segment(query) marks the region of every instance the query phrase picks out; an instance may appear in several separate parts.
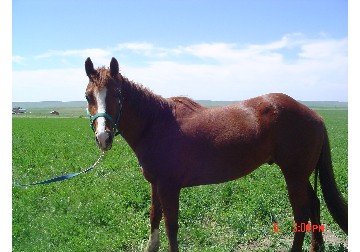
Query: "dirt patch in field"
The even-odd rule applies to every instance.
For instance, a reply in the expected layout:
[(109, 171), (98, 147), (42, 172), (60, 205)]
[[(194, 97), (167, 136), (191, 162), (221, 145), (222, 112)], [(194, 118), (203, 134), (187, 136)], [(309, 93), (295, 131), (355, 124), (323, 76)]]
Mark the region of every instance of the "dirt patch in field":
[[(241, 251), (272, 251), (274, 248), (274, 243), (279, 244), (286, 244), (286, 248), (278, 248), (282, 245), (276, 245), (276, 251), (282, 252), (289, 251), (293, 241), (293, 237), (283, 238), (274, 242), (273, 238), (266, 238), (262, 240), (254, 241), (247, 244), (243, 244), (239, 245), (236, 251), (240, 252)], [(343, 252), (348, 251), (348, 241), (340, 238), (334, 234), (331, 230), (328, 229), (324, 231), (323, 235), (325, 247), (325, 251), (332, 251)], [(307, 250), (309, 248), (305, 248), (305, 244), (304, 243), (303, 249)]]
[(341, 239), (334, 234), (330, 229), (325, 229), (324, 234), (323, 232), (324, 241), (326, 246), (329, 245), (337, 247), (341, 247), (342, 245), (347, 252), (348, 246), (348, 242), (347, 238), (346, 240)]

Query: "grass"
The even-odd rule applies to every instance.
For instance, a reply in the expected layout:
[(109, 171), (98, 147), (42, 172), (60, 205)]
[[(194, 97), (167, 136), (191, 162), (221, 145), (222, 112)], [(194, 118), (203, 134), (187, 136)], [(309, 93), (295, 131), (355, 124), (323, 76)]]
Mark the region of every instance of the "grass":
[[(13, 187), (13, 251), (143, 251), (148, 240), (149, 224), (150, 186), (142, 176), (135, 155), (120, 136), (115, 141), (113, 148), (95, 170), (73, 179), (52, 184), (29, 187)], [(278, 166), (264, 165), (244, 178), (222, 184), (203, 186), (183, 189), (181, 193), (179, 226), (179, 245), (181, 251), (278, 251), (282, 249), (289, 250), (292, 242), (293, 218), (284, 180)], [(93, 134), (85, 118), (19, 118), (13, 116), (13, 180), (17, 183), (28, 183), (82, 170), (93, 164), (97, 159), (100, 153), (95, 146)], [(325, 118), (330, 138), (334, 170), (337, 182), (341, 192), (346, 200), (348, 195), (347, 160), (347, 110), (322, 110), (318, 112)], [(321, 193), (318, 193), (321, 203), (322, 222), (326, 224), (324, 237), (327, 251), (346, 251), (347, 238), (332, 219), (326, 207)], [(162, 221), (161, 228), (161, 244), (160, 251), (167, 251), (167, 240)], [(304, 248), (308, 249), (311, 235), (307, 232)], [(274, 221), (278, 222), (279, 232), (275, 233), (272, 228)], [(329, 234), (334, 235), (336, 239), (326, 240)]]

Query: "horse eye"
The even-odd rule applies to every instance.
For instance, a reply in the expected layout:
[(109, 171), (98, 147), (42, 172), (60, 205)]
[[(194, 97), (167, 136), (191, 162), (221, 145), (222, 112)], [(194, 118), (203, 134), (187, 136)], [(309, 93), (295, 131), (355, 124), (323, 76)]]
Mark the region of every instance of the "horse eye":
[(85, 95), (85, 97), (88, 103), (93, 103), (94, 100), (92, 95)]

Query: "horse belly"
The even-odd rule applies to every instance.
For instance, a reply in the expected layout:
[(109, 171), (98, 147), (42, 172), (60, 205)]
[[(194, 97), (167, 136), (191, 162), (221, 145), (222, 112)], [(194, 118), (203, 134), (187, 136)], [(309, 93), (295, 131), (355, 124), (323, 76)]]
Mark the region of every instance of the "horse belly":
[(186, 172), (182, 183), (184, 187), (191, 186), (222, 183), (242, 177), (250, 173), (264, 163), (268, 161), (270, 156), (268, 152), (262, 151), (262, 147), (250, 146), (243, 146), (240, 148), (235, 148), (231, 150), (215, 151), (208, 151), (207, 154), (199, 155), (195, 156), (191, 155), (186, 159), (185, 166)]
[(270, 126), (274, 116), (273, 109), (265, 104), (260, 112), (248, 104), (244, 103), (239, 103), (230, 106), (204, 110), (192, 117), (180, 120), (181, 129), (184, 137), (182, 144), (181, 152), (178, 156), (179, 164), (179, 170), (184, 169), (184, 174), (183, 185), (189, 186), (205, 184), (220, 183), (236, 179), (248, 174), (262, 164), (271, 160), (272, 150), (272, 140)]

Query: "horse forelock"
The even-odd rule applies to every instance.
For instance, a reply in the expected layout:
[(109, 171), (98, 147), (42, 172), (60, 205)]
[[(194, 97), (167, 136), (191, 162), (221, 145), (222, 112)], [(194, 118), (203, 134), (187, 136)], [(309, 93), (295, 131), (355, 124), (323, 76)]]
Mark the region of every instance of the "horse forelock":
[(96, 78), (92, 79), (92, 83), (99, 89), (101, 89), (106, 86), (110, 81), (112, 78), (110, 72), (110, 70), (106, 68), (104, 66), (97, 69), (97, 73), (98, 73)]

